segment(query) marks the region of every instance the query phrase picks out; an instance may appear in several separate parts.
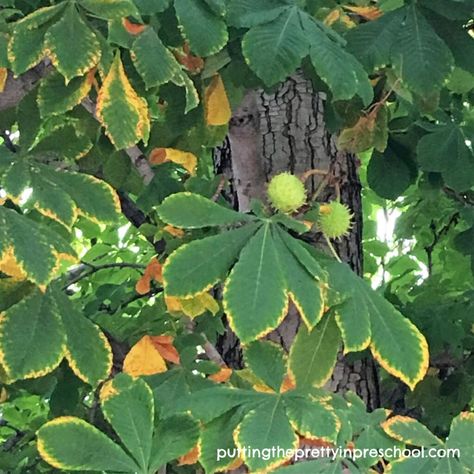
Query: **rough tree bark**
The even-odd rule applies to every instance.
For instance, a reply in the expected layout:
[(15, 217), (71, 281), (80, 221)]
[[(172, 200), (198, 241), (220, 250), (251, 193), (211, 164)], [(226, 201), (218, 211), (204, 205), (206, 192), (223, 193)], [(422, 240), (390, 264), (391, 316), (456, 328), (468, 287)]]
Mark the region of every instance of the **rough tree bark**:
[[(251, 198), (264, 198), (266, 184), (273, 175), (283, 171), (301, 174), (312, 169), (328, 170), (332, 176), (330, 185), (318, 196), (325, 201), (334, 198), (339, 189), (342, 202), (346, 203), (354, 212), (354, 223), (350, 235), (335, 244), (339, 256), (358, 274), (362, 274), (362, 218), (360, 184), (357, 172), (358, 163), (355, 156), (337, 151), (334, 138), (329, 134), (324, 124), (324, 95), (315, 92), (310, 81), (305, 79), (301, 74), (296, 74), (283, 83), (275, 93), (268, 94), (262, 91), (249, 91), (232, 117), (228, 137), (223, 147), (216, 152), (216, 169), (229, 177), (233, 194), (234, 207), (247, 212)], [(377, 372), (373, 359), (364, 359), (349, 363), (341, 354), (328, 387), (339, 393), (351, 390), (361, 396), (370, 410), (379, 406), (379, 396)], [(269, 337), (289, 349), (300, 324), (300, 320), (294, 309), (290, 309), (288, 317)], [(228, 329), (217, 345), (225, 361), (232, 367), (241, 367), (242, 361), (238, 338)], [(315, 191), (322, 178), (314, 177), (307, 181), (309, 195)], [(311, 235), (311, 241), (316, 245), (324, 245), (320, 234)]]

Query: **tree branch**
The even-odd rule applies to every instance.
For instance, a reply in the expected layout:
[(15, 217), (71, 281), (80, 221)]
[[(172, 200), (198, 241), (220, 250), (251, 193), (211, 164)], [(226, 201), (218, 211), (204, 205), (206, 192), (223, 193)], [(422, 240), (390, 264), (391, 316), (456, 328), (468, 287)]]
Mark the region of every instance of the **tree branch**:
[(0, 112), (7, 109), (14, 107), (35, 87), (37, 83), (51, 71), (52, 67), (51, 63), (48, 61), (43, 61), (32, 69), (17, 77), (14, 77), (10, 71), (8, 75), (4, 90), (0, 95)]

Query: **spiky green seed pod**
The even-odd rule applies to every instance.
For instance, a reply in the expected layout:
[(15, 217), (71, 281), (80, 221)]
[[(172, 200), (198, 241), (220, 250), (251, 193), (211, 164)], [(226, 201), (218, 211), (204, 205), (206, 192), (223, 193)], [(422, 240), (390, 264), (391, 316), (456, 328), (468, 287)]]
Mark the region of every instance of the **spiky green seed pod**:
[(319, 217), (318, 221), (320, 229), (326, 237), (333, 239), (346, 235), (352, 226), (351, 220), (353, 216), (348, 207), (338, 201), (332, 201), (332, 202), (321, 205), (319, 209)]
[(304, 185), (299, 178), (287, 172), (283, 172), (273, 177), (268, 186), (267, 193), (269, 200), (274, 208), (285, 213), (290, 213), (295, 211), (301, 207), (306, 201), (306, 193)]

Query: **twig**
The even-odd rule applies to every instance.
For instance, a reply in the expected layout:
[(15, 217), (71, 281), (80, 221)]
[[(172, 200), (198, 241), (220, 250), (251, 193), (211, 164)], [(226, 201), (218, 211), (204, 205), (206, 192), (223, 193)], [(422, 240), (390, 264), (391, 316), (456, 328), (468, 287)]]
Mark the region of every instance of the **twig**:
[(5, 147), (9, 150), (14, 153), (16, 153), (17, 150), (16, 147), (12, 141), (8, 132), (6, 130), (1, 132), (0, 133), (0, 137), (3, 139)]
[[(74, 267), (68, 274), (69, 279), (67, 284), (63, 288), (64, 291), (70, 286), (87, 277), (101, 270), (115, 268), (124, 268), (145, 269), (146, 265), (134, 263), (119, 262), (96, 265), (86, 262), (81, 262), (81, 265)], [(90, 268), (91, 270), (85, 271), (86, 268)]]

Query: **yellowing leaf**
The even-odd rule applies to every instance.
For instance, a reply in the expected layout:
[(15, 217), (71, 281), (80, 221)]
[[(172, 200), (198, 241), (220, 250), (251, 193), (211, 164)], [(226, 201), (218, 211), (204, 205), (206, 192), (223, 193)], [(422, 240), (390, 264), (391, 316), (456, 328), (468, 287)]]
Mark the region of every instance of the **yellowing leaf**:
[(182, 312), (190, 318), (194, 318), (202, 314), (207, 310), (211, 312), (214, 316), (218, 312), (219, 306), (216, 300), (208, 293), (204, 292), (196, 295), (193, 297), (184, 299), (166, 296), (165, 301), (169, 312)]
[(205, 99), (206, 121), (208, 125), (215, 126), (226, 125), (230, 120), (232, 113), (227, 95), (221, 76), (218, 74), (215, 75), (205, 92)]
[(149, 136), (150, 124), (149, 120), (147, 102), (137, 94), (131, 85), (125, 73), (121, 59), (119, 54), (117, 54), (99, 92), (96, 111), (99, 121), (105, 128), (107, 135), (116, 148), (120, 150), (134, 145), (141, 140), (147, 141)]
[(195, 464), (198, 460), (200, 455), (200, 448), (198, 443), (197, 445), (186, 454), (182, 456), (178, 459), (178, 465), (182, 466), (183, 465), (191, 465)]
[(345, 9), (357, 14), (365, 19), (370, 20), (374, 20), (380, 17), (382, 14), (381, 10), (375, 6), (351, 6), (347, 5), (349, 6), (344, 6), (344, 10)]
[(334, 9), (328, 14), (324, 20), (324, 23), (329, 26), (338, 21), (341, 15), (341, 11), (337, 8), (335, 9)]
[(0, 68), (0, 92), (1, 94), (4, 90), (7, 78), (8, 72), (9, 71), (5, 68)]
[(149, 293), (151, 289), (151, 281), (154, 280), (162, 284), (162, 266), (159, 261), (154, 257), (147, 266), (142, 277), (138, 281), (135, 288), (138, 294), (143, 295)]
[(141, 338), (131, 349), (125, 358), (122, 371), (132, 376), (152, 375), (158, 373), (165, 372), (167, 369), (166, 363), (160, 353), (157, 349), (150, 336), (146, 335)]
[(149, 160), (151, 165), (159, 165), (166, 162), (170, 161), (179, 165), (186, 169), (191, 175), (195, 175), (195, 169), (197, 165), (197, 158), (194, 154), (171, 148), (154, 148), (150, 154)]

